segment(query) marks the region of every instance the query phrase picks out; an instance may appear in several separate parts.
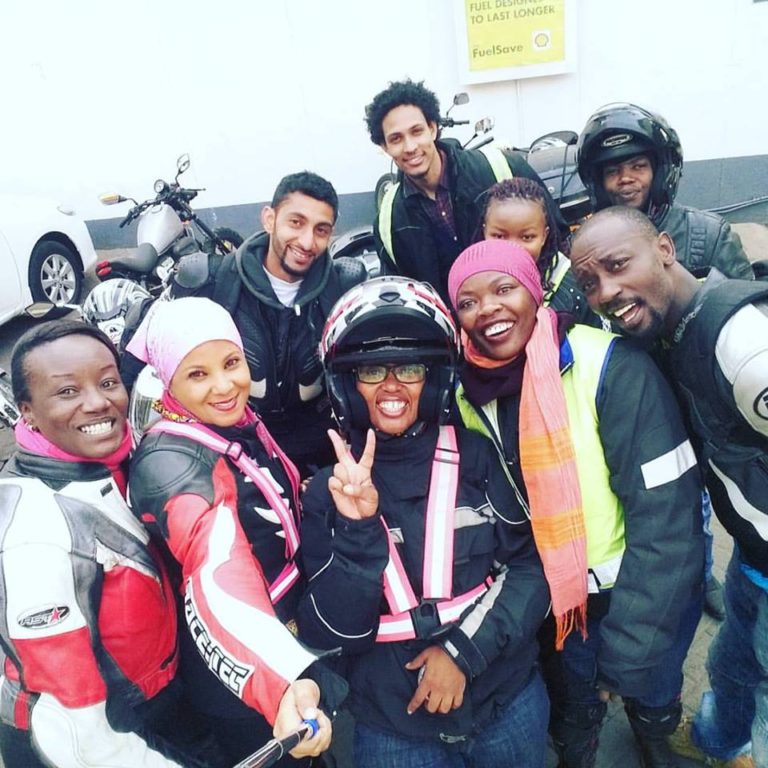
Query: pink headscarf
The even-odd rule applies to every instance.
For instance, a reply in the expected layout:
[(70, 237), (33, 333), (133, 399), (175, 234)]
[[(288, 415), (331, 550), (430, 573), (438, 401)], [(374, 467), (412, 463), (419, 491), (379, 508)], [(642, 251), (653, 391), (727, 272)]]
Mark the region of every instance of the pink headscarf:
[(540, 274), (534, 260), (524, 248), (511, 242), (499, 239), (492, 239), (479, 242), (470, 246), (461, 253), (451, 267), (448, 279), (448, 292), (452, 304), (455, 309), (457, 295), (463, 283), (469, 278), (481, 272), (494, 271), (512, 276), (530, 292), (537, 306), (541, 305), (543, 298), (543, 291)]
[(156, 301), (140, 325), (126, 349), (137, 358), (153, 366), (167, 391), (177, 368), (187, 354), (203, 343), (220, 340), (230, 341), (243, 350), (241, 337), (229, 313), (220, 305), (206, 298), (188, 297), (168, 302)]

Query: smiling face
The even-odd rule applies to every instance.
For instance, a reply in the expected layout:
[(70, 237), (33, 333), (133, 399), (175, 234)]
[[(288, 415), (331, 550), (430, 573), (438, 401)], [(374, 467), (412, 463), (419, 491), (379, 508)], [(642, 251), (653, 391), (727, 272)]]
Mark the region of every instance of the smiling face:
[(602, 173), (604, 189), (612, 205), (621, 205), (634, 208), (639, 210), (646, 211), (651, 187), (653, 180), (653, 168), (649, 157), (645, 154), (639, 154), (634, 156), (607, 163), (603, 166)]
[(221, 427), (233, 426), (243, 417), (248, 400), (250, 384), (250, 373), (243, 353), (237, 345), (230, 341), (216, 340), (200, 344), (185, 356), (174, 373), (169, 386), (170, 394), (199, 421)]
[(674, 287), (669, 268), (675, 263), (674, 245), (666, 232), (655, 236), (634, 227), (617, 216), (593, 220), (589, 229), (576, 238), (571, 254), (572, 268), (577, 281), (593, 309), (611, 320), (626, 334), (640, 338), (654, 338), (668, 330), (676, 301)]
[(107, 457), (120, 447), (125, 435), (128, 395), (121, 381), (114, 356), (104, 343), (88, 336), (73, 334), (36, 347), (27, 354), (23, 364), (31, 400), (20, 404), (21, 411), (26, 421), (57, 447), (73, 455), (94, 459)]
[(269, 248), (265, 261), (265, 267), (272, 275), (288, 282), (293, 282), (303, 278), (318, 258), (327, 248), (332, 233), (334, 221), (334, 210), (328, 203), (311, 197), (300, 192), (292, 192), (275, 209), (268, 205), (262, 211), (261, 218), (265, 230), (270, 236)]
[(382, 121), (382, 129), (384, 136), (383, 149), (392, 159), (400, 170), (417, 183), (436, 184), (439, 179), (441, 170), (441, 159), (435, 142), (437, 137), (437, 127), (435, 123), (428, 123), (421, 109), (413, 105), (401, 105), (389, 111)]
[(485, 215), (484, 228), (485, 239), (500, 239), (513, 242), (525, 249), (536, 262), (538, 260), (549, 233), (543, 205), (537, 201), (520, 198), (509, 198), (502, 200), (491, 200)]
[(486, 271), (470, 276), (461, 286), (457, 294), (456, 305), (459, 322), (477, 349), (487, 357), (498, 360), (514, 359), (522, 353), (532, 334), (536, 320), (537, 305), (530, 292), (513, 277), (498, 271)]
[(383, 382), (376, 384), (366, 384), (356, 380), (356, 389), (363, 398), (367, 406), (371, 427), (388, 435), (400, 435), (415, 423), (418, 417), (419, 400), (424, 387), (424, 380), (411, 383), (399, 382), (391, 368)]

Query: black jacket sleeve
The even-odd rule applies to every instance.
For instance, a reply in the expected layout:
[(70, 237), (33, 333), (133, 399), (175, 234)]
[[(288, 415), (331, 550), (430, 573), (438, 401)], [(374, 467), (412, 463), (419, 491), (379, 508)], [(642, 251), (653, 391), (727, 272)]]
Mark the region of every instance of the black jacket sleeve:
[(624, 507), (626, 548), (618, 578), (612, 592), (609, 612), (601, 624), (601, 647), (598, 657), (598, 681), (601, 686), (625, 696), (641, 696), (652, 690), (654, 666), (673, 643), (682, 618), (702, 587), (704, 559), (700, 475), (672, 390), (649, 357), (626, 341), (617, 340), (605, 365), (597, 399), (599, 429), (612, 488)]
[(321, 649), (342, 648), (343, 652), (358, 653), (373, 645), (377, 633), (383, 593), (382, 575), (388, 560), (388, 544), (386, 531), (379, 515), (363, 520), (350, 520), (337, 512), (327, 486), (331, 470), (324, 469), (313, 478), (303, 498), (303, 518), (301, 532), (301, 550), (305, 572), (309, 583), (298, 607), (297, 622), (301, 639), (313, 647)]

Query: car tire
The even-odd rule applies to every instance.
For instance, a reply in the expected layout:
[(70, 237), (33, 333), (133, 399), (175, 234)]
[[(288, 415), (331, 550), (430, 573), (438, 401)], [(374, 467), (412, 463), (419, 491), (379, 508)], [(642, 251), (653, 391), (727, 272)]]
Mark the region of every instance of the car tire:
[[(41, 302), (48, 302), (58, 305), (79, 303), (83, 286), (83, 273), (79, 258), (70, 246), (51, 240), (43, 240), (36, 245), (32, 252), (29, 269), (29, 287), (34, 300)], [(64, 315), (68, 310), (62, 307), (62, 310), (53, 310), (45, 317), (49, 318)]]

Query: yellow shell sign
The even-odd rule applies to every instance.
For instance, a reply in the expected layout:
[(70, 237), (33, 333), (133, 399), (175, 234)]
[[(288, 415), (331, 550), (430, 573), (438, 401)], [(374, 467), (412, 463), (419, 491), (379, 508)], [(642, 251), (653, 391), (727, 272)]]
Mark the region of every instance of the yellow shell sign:
[[(573, 66), (568, 62), (566, 42), (571, 43), (567, 7), (576, 0), (460, 0), (459, 41), (467, 75), (464, 80), (470, 82), (531, 76), (567, 71)], [(483, 77), (481, 73), (490, 73), (497, 70), (496, 76)]]

